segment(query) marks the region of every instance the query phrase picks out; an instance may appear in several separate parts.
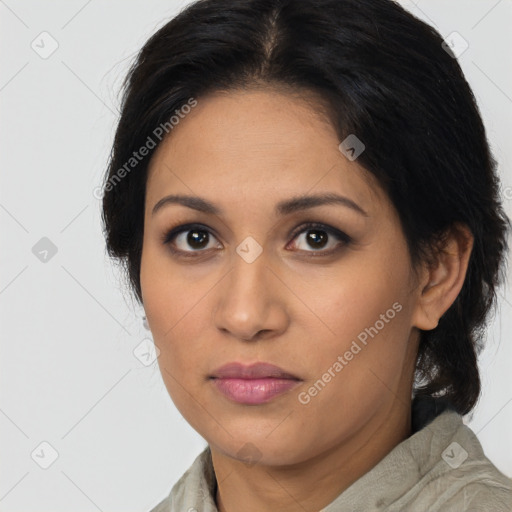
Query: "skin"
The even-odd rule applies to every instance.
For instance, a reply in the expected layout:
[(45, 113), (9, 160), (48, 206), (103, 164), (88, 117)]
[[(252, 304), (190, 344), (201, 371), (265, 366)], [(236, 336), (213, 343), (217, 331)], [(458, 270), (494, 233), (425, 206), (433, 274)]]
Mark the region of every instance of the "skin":
[[(472, 243), (471, 234), (462, 226), (451, 234), (435, 265), (423, 265), (414, 274), (398, 216), (388, 197), (369, 173), (341, 153), (337, 133), (312, 105), (300, 97), (268, 88), (212, 94), (198, 99), (198, 104), (159, 146), (150, 163), (147, 186), (141, 271), (141, 284), (145, 313), (160, 355), (158, 359), (162, 377), (173, 402), (190, 425), (210, 444), (218, 486), (216, 501), (221, 512), (316, 511), (327, 505), (411, 434), (411, 390), (420, 329), (432, 329), (457, 296), (463, 284)], [(302, 379), (298, 386), (261, 405), (239, 405), (219, 393), (208, 378), (219, 366), (234, 360), (248, 364), (258, 361), (271, 362)], [(308, 390), (344, 354), (364, 329), (374, 325), (397, 302), (402, 308), (306, 405), (298, 400), (299, 392)], [(343, 205), (328, 204), (281, 216), (274, 215), (274, 204), (292, 196), (332, 192), (348, 197), (368, 213), (366, 217)], [(154, 204), (169, 193), (204, 197), (225, 211), (221, 216), (203, 213), (179, 204), (168, 204), (152, 215)], [(161, 240), (171, 228), (186, 223), (200, 223), (209, 233), (199, 246), (190, 246), (184, 232), (166, 246)], [(308, 228), (293, 231), (311, 220), (339, 230), (353, 238), (348, 244), (329, 233), (325, 247), (307, 241)], [(237, 253), (236, 248), (250, 235), (264, 251), (250, 264)], [(257, 449), (257, 461), (248, 464), (239, 452), (249, 442)], [(192, 258), (171, 253), (171, 244)], [(336, 246), (339, 250), (330, 255), (320, 256)]]

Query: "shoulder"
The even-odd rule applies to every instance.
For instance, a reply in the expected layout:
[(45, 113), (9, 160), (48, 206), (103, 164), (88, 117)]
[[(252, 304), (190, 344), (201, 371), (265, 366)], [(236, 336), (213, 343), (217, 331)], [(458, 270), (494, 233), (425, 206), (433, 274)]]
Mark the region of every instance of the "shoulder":
[(443, 482), (436, 486), (440, 493), (437, 499), (442, 507), (438, 510), (460, 510), (477, 512), (483, 510), (495, 512), (512, 512), (512, 480), (503, 475), (495, 466), (485, 464), (480, 467), (468, 472), (454, 473), (445, 475)]
[[(475, 511), (486, 510), (494, 512), (512, 512), (512, 480), (498, 469), (486, 455), (476, 435), (471, 428), (463, 423), (461, 416), (450, 411), (443, 414), (438, 421), (438, 427), (447, 427), (449, 423), (455, 427), (453, 434), (445, 438), (437, 432), (437, 439), (442, 438), (442, 442), (437, 442), (436, 450), (440, 455), (423, 478), (424, 488), (420, 495), (424, 492), (430, 495), (434, 507), (440, 505), (439, 510), (454, 510)], [(429, 443), (431, 449), (436, 443)]]
[(470, 484), (463, 488), (462, 496), (459, 500), (464, 506), (461, 510), (487, 510), (497, 512), (508, 512), (512, 511), (512, 480), (508, 479), (508, 482), (505, 483), (494, 480), (488, 480), (475, 482)]
[(468, 426), (464, 424), (460, 415), (451, 410), (445, 410), (432, 421), (426, 423), (404, 445), (414, 463), (417, 476), (413, 485), (394, 502), (388, 510), (393, 511), (413, 510), (418, 512), (463, 511), (475, 512), (485, 510), (491, 512), (512, 512), (512, 480), (504, 474), (487, 458), (475, 433)]

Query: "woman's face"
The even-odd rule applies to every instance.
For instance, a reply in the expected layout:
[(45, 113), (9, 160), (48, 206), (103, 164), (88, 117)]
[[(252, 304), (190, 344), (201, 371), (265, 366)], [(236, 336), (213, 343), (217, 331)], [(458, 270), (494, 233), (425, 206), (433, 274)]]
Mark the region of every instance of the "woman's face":
[[(197, 105), (178, 123), (153, 156), (148, 173), (141, 275), (143, 302), (155, 343), (160, 351), (159, 366), (169, 394), (182, 415), (211, 446), (234, 458), (246, 459), (248, 452), (265, 464), (290, 464), (304, 461), (349, 440), (366, 425), (376, 431), (392, 411), (404, 413), (410, 401), (418, 331), (413, 327), (419, 292), (415, 286), (406, 243), (397, 215), (386, 195), (366, 171), (340, 151), (337, 133), (306, 102), (280, 92), (260, 91), (220, 93), (199, 99)], [(218, 368), (233, 361), (247, 365), (260, 361), (278, 366), (297, 380), (269, 379), (254, 381), (213, 378)], [(169, 194), (198, 198), (186, 205), (168, 201), (153, 212), (155, 205)], [(321, 197), (329, 194), (345, 198), (338, 202), (318, 200), (305, 203), (291, 201), (296, 198)], [(185, 230), (163, 242), (170, 229), (189, 224)]]

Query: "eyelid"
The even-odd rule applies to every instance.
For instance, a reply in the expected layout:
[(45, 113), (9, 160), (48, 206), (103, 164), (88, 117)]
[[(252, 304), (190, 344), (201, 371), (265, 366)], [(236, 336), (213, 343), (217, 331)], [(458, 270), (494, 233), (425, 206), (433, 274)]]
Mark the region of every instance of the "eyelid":
[[(169, 245), (171, 241), (183, 232), (192, 231), (190, 230), (197, 229), (203, 230), (213, 235), (217, 238), (216, 231), (200, 223), (193, 222), (191, 223), (180, 223), (175, 226), (170, 228), (165, 231), (161, 237), (161, 242), (165, 245)], [(205, 252), (203, 251), (187, 251), (190, 252)]]
[[(300, 234), (307, 230), (318, 229), (326, 232), (329, 234), (334, 236), (347, 243), (352, 241), (351, 237), (345, 233), (338, 229), (330, 226), (321, 222), (316, 222), (312, 221), (310, 222), (306, 222), (298, 226), (291, 234), (292, 240), (296, 238)], [(320, 251), (310, 251), (313, 252), (322, 252)]]
[[(294, 252), (307, 254), (312, 257), (329, 256), (335, 253), (353, 242), (352, 238), (344, 232), (338, 229), (324, 223), (316, 221), (304, 222), (297, 226), (289, 236), (292, 242), (301, 234), (309, 230), (316, 229), (324, 231), (330, 235), (340, 240), (336, 247), (326, 250), (299, 250)], [(196, 229), (205, 231), (218, 239), (216, 232), (210, 228), (198, 222), (179, 224), (165, 231), (161, 238), (162, 244), (169, 246), (169, 250), (173, 253), (185, 257), (195, 258), (204, 253), (210, 252), (208, 250), (198, 250), (184, 251), (180, 249), (171, 248), (173, 240), (182, 233)]]

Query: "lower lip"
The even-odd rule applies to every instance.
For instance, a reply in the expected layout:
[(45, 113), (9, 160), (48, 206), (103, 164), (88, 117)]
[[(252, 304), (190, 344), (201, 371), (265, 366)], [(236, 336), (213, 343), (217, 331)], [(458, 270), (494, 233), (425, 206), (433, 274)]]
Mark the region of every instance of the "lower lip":
[(218, 390), (228, 398), (236, 402), (244, 404), (255, 405), (265, 403), (296, 386), (300, 381), (291, 379), (273, 378), (250, 379), (230, 378), (214, 378), (213, 381)]

